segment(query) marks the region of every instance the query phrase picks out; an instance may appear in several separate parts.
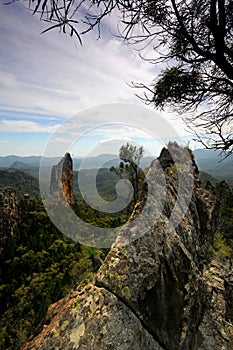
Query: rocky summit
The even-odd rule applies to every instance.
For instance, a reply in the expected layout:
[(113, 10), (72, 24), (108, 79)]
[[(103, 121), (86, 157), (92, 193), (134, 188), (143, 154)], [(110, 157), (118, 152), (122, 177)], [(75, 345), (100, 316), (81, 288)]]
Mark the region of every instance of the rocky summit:
[[(99, 270), (94, 280), (81, 285), (67, 297), (50, 306), (45, 318), (38, 327), (35, 333), (24, 346), (22, 350), (146, 350), (214, 350), (233, 350), (233, 327), (227, 316), (227, 295), (232, 294), (232, 269), (215, 261), (209, 261), (208, 252), (216, 226), (218, 214), (218, 202), (212, 194), (201, 188), (197, 168), (191, 153), (174, 144), (169, 144), (168, 149), (164, 149), (158, 159), (153, 161), (146, 177), (146, 183), (141, 199), (137, 204), (128, 223), (124, 227)], [(159, 198), (165, 202), (161, 211)], [(164, 182), (158, 187), (158, 181)], [(141, 220), (136, 219), (140, 216)]]

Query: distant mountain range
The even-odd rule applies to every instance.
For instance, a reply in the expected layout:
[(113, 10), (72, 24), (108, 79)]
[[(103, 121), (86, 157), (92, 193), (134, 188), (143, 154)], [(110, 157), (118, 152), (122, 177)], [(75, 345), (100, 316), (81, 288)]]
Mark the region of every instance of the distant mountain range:
[[(42, 158), (41, 156), (35, 156), (23, 157), (11, 155), (12, 156), (0, 157), (0, 168), (12, 168), (20, 170), (30, 175), (38, 177), (40, 165)], [(118, 166), (120, 161), (118, 155), (108, 154), (102, 154), (92, 157), (84, 158), (73, 158), (73, 162), (74, 170), (78, 171), (81, 165), (81, 169), (105, 168), (109, 168), (112, 166)], [(49, 158), (43, 158), (43, 166), (50, 168), (56, 164), (60, 161), (61, 157), (53, 157)], [(141, 167), (144, 168), (149, 166), (154, 157), (144, 157), (141, 161)]]
[(17, 195), (22, 196), (26, 194), (30, 194), (30, 196), (37, 197), (39, 197), (40, 192), (39, 191), (39, 183), (38, 178), (36, 178), (17, 169), (14, 169), (8, 168), (6, 169), (0, 169), (0, 192), (4, 189), (8, 187), (14, 188), (17, 194)]
[(198, 149), (193, 152), (195, 157), (196, 162), (200, 171), (206, 172), (214, 177), (218, 180), (225, 180), (232, 183), (233, 185), (233, 154), (227, 158), (225, 159), (217, 152), (213, 150)]
[[(218, 180), (224, 179), (233, 183), (233, 155), (223, 160), (216, 151), (212, 150), (198, 149), (193, 152), (195, 157), (196, 162), (200, 171), (205, 172), (209, 174)], [(38, 178), (40, 165), (42, 157), (40, 156), (33, 156), (23, 157), (12, 155), (8, 156), (0, 157), (0, 168), (6, 168), (17, 169), (25, 173)], [(78, 171), (81, 165), (81, 169), (105, 168), (109, 168), (112, 166), (116, 166), (119, 164), (120, 160), (117, 155), (109, 154), (101, 154), (101, 155), (85, 158), (73, 158), (74, 170)], [(43, 163), (49, 172), (52, 166), (58, 163), (61, 158), (59, 157), (53, 157), (49, 158), (44, 158)], [(150, 166), (151, 162), (155, 157), (144, 157), (141, 161), (141, 167), (144, 168)]]

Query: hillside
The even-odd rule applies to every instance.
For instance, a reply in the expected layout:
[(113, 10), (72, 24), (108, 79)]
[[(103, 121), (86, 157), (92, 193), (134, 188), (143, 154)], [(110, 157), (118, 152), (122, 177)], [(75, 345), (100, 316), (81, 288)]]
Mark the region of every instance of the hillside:
[(29, 165), (23, 162), (19, 161), (15, 161), (10, 167), (10, 168), (15, 169), (21, 170), (23, 172), (34, 177), (37, 177), (38, 179), (39, 170), (39, 166), (37, 166)]
[(15, 190), (17, 195), (19, 196), (23, 196), (24, 194), (28, 194), (33, 197), (38, 197), (39, 195), (39, 184), (38, 179), (23, 172), (17, 169), (13, 169), (9, 168), (10, 169), (0, 169), (0, 191), (7, 187), (11, 187)]
[[(115, 174), (111, 172), (108, 168), (101, 168), (98, 172), (96, 178), (96, 187), (100, 195), (107, 200), (114, 200), (116, 197), (116, 185), (119, 181), (119, 177)], [(77, 199), (81, 197), (81, 195), (78, 183), (78, 179), (79, 173), (81, 174), (85, 174), (85, 178), (86, 182), (85, 187), (85, 192), (88, 191), (91, 182), (93, 181), (96, 170), (94, 169), (84, 169), (79, 172), (75, 171), (74, 172), (74, 193)]]
[[(0, 191), (7, 187), (12, 187), (16, 192), (19, 197), (27, 193), (31, 196), (39, 196), (39, 182), (37, 176), (32, 176), (27, 173), (30, 172), (33, 174), (33, 170), (32, 170), (27, 166), (23, 163), (18, 164), (18, 161), (16, 165), (22, 167), (22, 171), (14, 168), (0, 168)], [(116, 175), (110, 172), (108, 168), (103, 168), (99, 170), (96, 179), (96, 184), (98, 192), (106, 199), (110, 200), (115, 198), (116, 194), (115, 187), (119, 179)], [(78, 184), (78, 172), (74, 171), (73, 175), (74, 181), (74, 193), (77, 199), (81, 197)], [(92, 181), (94, 170), (92, 169), (85, 169), (80, 172), (85, 173), (86, 181), (86, 188), (88, 188), (90, 181)]]
[(41, 159), (41, 156), (31, 156), (23, 157), (14, 155), (11, 155), (3, 157), (5, 156), (0, 157), (0, 168), (8, 168), (12, 166), (15, 162), (21, 162), (28, 165), (35, 167), (39, 167)]
[(214, 177), (219, 180), (224, 180), (228, 181), (232, 186), (233, 184), (233, 155), (225, 159), (219, 154), (219, 152), (212, 150), (198, 149), (200, 150), (196, 150), (192, 153), (194, 153), (195, 159), (199, 169), (200, 170), (208, 173)]

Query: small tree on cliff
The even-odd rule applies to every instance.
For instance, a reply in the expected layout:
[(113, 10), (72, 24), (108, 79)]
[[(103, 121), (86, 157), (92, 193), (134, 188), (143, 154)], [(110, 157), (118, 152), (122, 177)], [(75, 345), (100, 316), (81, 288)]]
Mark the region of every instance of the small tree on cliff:
[(144, 155), (144, 151), (143, 147), (137, 147), (132, 145), (127, 142), (127, 145), (122, 145), (119, 151), (119, 156), (122, 161), (117, 168), (113, 166), (109, 170), (115, 173), (119, 176), (123, 178), (127, 177), (131, 181), (134, 191), (134, 204), (136, 204), (140, 194), (141, 190), (142, 182), (144, 178), (144, 174), (140, 167), (140, 161)]

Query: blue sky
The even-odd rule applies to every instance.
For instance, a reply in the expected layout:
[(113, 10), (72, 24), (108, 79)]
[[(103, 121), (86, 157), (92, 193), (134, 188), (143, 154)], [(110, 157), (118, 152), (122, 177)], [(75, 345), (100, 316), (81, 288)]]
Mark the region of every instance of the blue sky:
[[(164, 135), (163, 141), (158, 141), (161, 126), (157, 125), (157, 136), (151, 135), (143, 117), (141, 121), (141, 127), (134, 125), (132, 117), (126, 119), (117, 124), (114, 115), (109, 119), (109, 125), (104, 125), (108, 121), (100, 115), (94, 113), (91, 117), (81, 111), (91, 110), (93, 112), (95, 107), (111, 103), (130, 104), (143, 107), (143, 103), (134, 95), (135, 91), (126, 84), (132, 81), (149, 84), (163, 67), (156, 67), (140, 59), (137, 52), (130, 46), (125, 45), (122, 41), (109, 33), (116, 31), (114, 17), (107, 19), (102, 32), (102, 40), (96, 40), (96, 33), (91, 33), (84, 38), (84, 44), (82, 48), (75, 39), (55, 31), (39, 35), (49, 24), (40, 21), (36, 16), (32, 16), (24, 7), (22, 2), (16, 2), (10, 5), (5, 5), (1, 1), (0, 6), (0, 156), (12, 154), (21, 155), (42, 155), (48, 143), (52, 141), (56, 145), (51, 155), (60, 155), (60, 149), (70, 148), (70, 139), (74, 140), (75, 134), (78, 141), (77, 146), (72, 148), (75, 156), (99, 153), (109, 153), (116, 152), (122, 141), (135, 142), (147, 147), (152, 153), (173, 135)], [(178, 116), (155, 111), (155, 116), (159, 113), (165, 121), (171, 125), (177, 133), (186, 141), (190, 138), (187, 133), (183, 124)], [(68, 125), (69, 119), (76, 115), (75, 133)], [(147, 56), (151, 56), (150, 48), (146, 48), (143, 53)], [(61, 133), (61, 124), (65, 126)]]

